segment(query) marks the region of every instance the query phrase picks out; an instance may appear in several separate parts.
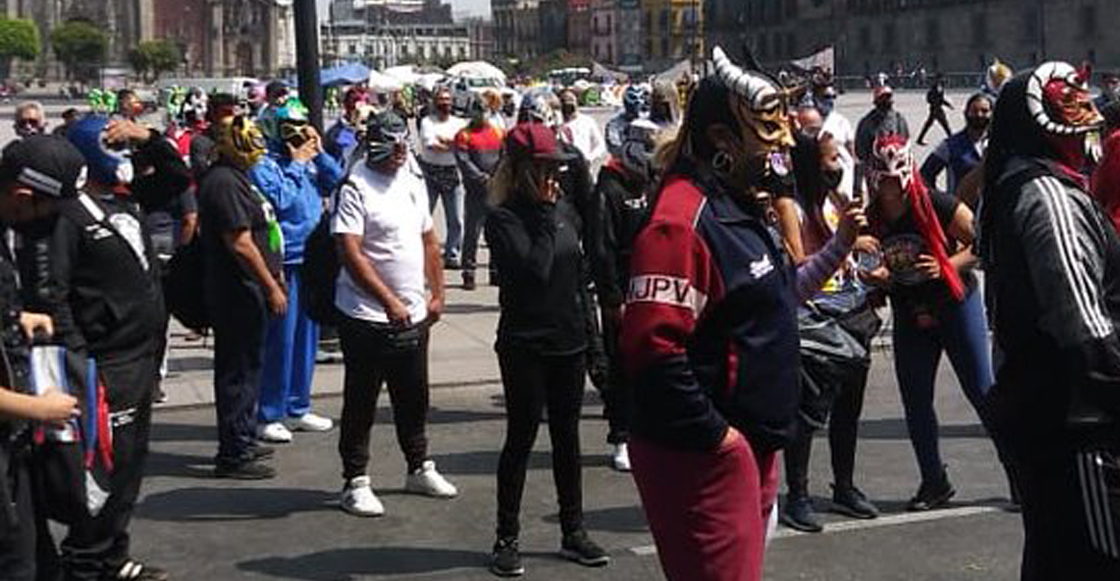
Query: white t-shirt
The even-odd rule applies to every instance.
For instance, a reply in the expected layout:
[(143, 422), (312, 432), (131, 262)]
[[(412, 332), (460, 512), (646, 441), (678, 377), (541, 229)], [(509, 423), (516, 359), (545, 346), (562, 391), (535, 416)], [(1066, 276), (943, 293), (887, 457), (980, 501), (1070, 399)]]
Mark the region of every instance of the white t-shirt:
[(421, 120), (419, 131), (421, 146), (420, 156), (421, 160), (427, 163), (440, 166), (456, 166), (453, 148), (443, 152), (436, 151), (431, 147), (436, 144), (441, 137), (453, 142), (456, 135), (466, 125), (466, 121), (451, 114), (446, 120), (440, 121), (434, 115), (430, 115)]
[(592, 118), (577, 112), (571, 121), (567, 121), (563, 125), (565, 136), (585, 157), (590, 167), (604, 159), (607, 153), (605, 140), (597, 122)]
[(851, 200), (855, 189), (855, 160), (848, 148), (854, 141), (855, 137), (854, 129), (848, 119), (834, 110), (825, 119), (820, 131), (820, 135), (829, 134), (842, 145), (839, 149), (840, 162), (843, 172), (840, 184), (837, 189), (840, 194)]
[[(403, 166), (392, 176), (373, 171), (363, 163), (354, 165), (349, 181), (340, 189), (337, 206), (330, 229), (335, 234), (349, 234), (361, 236), (361, 250), (381, 279), (402, 301), (408, 309), (413, 323), (417, 323), (427, 318), (427, 298), (425, 284), (423, 235), (433, 229), (433, 223), (428, 209), (426, 188), (423, 180)], [(384, 306), (351, 278), (347, 270), (342, 268), (337, 282), (335, 305), (344, 314), (353, 318), (380, 323), (389, 323)]]

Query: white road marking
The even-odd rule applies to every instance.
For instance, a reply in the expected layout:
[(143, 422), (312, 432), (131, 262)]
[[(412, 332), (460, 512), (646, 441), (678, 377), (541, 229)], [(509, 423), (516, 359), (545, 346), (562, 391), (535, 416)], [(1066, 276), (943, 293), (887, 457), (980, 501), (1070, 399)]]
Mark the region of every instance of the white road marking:
[[(993, 506), (967, 506), (961, 507), (937, 510), (926, 512), (893, 514), (870, 520), (851, 520), (826, 524), (823, 533), (805, 533), (785, 527), (779, 527), (772, 540), (776, 541), (781, 539), (822, 534), (831, 534), (934, 521), (975, 516), (985, 514), (1005, 512), (1002, 508)], [(644, 545), (631, 548), (630, 552), (638, 556), (649, 556), (656, 555), (657, 551), (655, 545)]]

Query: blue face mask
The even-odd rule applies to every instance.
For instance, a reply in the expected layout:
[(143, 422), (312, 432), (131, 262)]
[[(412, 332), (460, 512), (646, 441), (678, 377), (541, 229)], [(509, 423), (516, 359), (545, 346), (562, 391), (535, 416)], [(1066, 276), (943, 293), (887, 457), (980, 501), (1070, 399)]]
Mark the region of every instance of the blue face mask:
[(835, 102), (835, 97), (829, 97), (827, 96), (816, 99), (816, 107), (822, 116), (826, 117), (831, 113), (834, 108)]

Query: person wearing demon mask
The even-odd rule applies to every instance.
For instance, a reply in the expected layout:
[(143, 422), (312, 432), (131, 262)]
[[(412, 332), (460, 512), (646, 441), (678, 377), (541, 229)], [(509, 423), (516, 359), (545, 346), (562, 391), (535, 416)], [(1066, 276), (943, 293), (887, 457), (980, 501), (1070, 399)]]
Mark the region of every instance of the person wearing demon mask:
[(922, 485), (906, 507), (912, 511), (924, 511), (943, 506), (955, 495), (939, 451), (937, 419), (933, 404), (937, 368), (942, 353), (947, 354), (966, 396), (990, 432), (983, 404), (992, 381), (984, 308), (972, 270), (976, 260), (970, 249), (973, 239), (973, 213), (950, 194), (929, 190), (919, 174), (906, 137), (888, 132), (876, 138), (866, 177), (870, 194), (868, 213), (872, 233), (881, 241), (882, 263), (866, 275), (869, 281), (884, 288), (891, 300), (896, 375), (903, 402), (909, 434), (919, 465)]
[(661, 155), (666, 169), (647, 225), (634, 240), (620, 342), (624, 365), (634, 384), (634, 413), (629, 450), (633, 473), (666, 576), (671, 580), (761, 580), (766, 526), (774, 507), (777, 488), (776, 453), (790, 438), (799, 399), (797, 304), (820, 288), (844, 258), (864, 217), (857, 206), (846, 207), (839, 231), (820, 253), (795, 270), (768, 220), (768, 208), (758, 202), (764, 186), (789, 171), (789, 149), (793, 144), (787, 105), (799, 92), (782, 87), (768, 76), (740, 69), (718, 47), (712, 50), (716, 73), (701, 80), (691, 93), (680, 132)]
[(1089, 98), (1087, 73), (1062, 62), (1049, 62), (1008, 82), (997, 101), (985, 169), (985, 197), (981, 211), (979, 251), (985, 268), (986, 296), (993, 323), (1000, 364), (989, 403), (996, 436), (1011, 458), (1020, 490), (1025, 534), (1021, 580), (1034, 581), (1064, 578), (1097, 581), (1120, 579), (1120, 344), (1115, 326), (1120, 313), (1120, 240), (1102, 211), (1093, 203), (1080, 170), (1086, 156), (1086, 136), (1098, 130), (1102, 119)]

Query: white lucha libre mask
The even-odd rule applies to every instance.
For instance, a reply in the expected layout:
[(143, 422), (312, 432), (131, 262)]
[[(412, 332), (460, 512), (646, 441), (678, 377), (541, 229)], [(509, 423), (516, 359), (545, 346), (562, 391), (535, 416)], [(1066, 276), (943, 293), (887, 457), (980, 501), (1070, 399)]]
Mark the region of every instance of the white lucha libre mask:
[(885, 134), (877, 137), (874, 144), (872, 156), (868, 171), (868, 181), (872, 189), (878, 190), (882, 181), (889, 178), (898, 179), (903, 190), (908, 189), (914, 177), (914, 162), (909, 141), (905, 136), (894, 134)]

